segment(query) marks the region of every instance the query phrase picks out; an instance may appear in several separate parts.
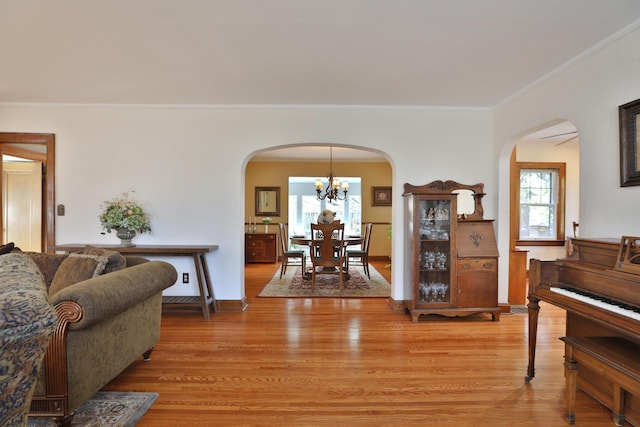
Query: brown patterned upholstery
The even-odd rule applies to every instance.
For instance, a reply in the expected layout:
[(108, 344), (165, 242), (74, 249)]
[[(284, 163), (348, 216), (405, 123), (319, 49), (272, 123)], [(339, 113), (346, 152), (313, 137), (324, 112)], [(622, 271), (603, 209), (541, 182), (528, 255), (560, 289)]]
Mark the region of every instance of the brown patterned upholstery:
[(33, 260), (27, 254), (10, 253), (0, 256), (0, 420), (3, 427), (23, 426), (26, 424), (27, 414), (39, 371), (52, 333), (56, 325), (57, 315), (48, 301), (47, 290), (42, 276)]

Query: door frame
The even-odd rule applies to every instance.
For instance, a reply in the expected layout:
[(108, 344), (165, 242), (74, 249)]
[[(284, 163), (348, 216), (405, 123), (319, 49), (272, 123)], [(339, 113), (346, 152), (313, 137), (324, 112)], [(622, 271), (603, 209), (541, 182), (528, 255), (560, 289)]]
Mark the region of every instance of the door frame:
[[(48, 248), (55, 243), (55, 197), (54, 193), (55, 187), (55, 135), (48, 133), (28, 133), (0, 132), (0, 154), (7, 154), (41, 162), (43, 164), (42, 221), (41, 227), (42, 243), (41, 252), (48, 252)], [(2, 162), (0, 162), (0, 200), (2, 200)], [(25, 147), (38, 145), (44, 147), (44, 154), (41, 149), (37, 150), (31, 150)], [(3, 224), (2, 211), (0, 208), (0, 232)]]

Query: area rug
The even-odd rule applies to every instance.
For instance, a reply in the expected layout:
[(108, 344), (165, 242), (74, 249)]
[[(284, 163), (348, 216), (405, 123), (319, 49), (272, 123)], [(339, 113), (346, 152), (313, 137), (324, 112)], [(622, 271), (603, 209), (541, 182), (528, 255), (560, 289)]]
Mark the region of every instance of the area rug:
[(364, 274), (361, 267), (353, 267), (349, 268), (350, 280), (343, 282), (343, 292), (339, 288), (339, 277), (336, 275), (316, 274), (316, 284), (312, 293), (311, 288), (311, 281), (303, 279), (301, 266), (290, 266), (281, 280), (279, 277), (280, 273), (279, 269), (268, 284), (263, 288), (257, 297), (280, 297), (293, 298), (297, 297), (308, 298), (314, 297), (347, 298), (389, 297), (391, 286), (386, 280), (374, 267), (369, 265), (371, 280)]
[[(80, 406), (72, 420), (72, 427), (134, 427), (155, 401), (158, 397), (158, 393), (106, 392), (98, 392), (91, 399)], [(29, 417), (27, 427), (56, 427), (55, 422), (49, 418)]]
[(528, 309), (526, 305), (512, 305), (510, 308), (510, 312), (513, 314), (528, 314)]

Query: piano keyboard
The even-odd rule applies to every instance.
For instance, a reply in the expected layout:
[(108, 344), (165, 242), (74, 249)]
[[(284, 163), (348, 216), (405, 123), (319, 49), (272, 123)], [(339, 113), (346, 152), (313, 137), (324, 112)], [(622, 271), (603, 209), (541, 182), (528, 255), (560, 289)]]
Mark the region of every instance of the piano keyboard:
[(640, 321), (640, 308), (634, 307), (618, 302), (590, 294), (579, 290), (555, 287), (550, 287), (550, 291), (563, 295), (568, 297), (621, 315), (627, 317)]

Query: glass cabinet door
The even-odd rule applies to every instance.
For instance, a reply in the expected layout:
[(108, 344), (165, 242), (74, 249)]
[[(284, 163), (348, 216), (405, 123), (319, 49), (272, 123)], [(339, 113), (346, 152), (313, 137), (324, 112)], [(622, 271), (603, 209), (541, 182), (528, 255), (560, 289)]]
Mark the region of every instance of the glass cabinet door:
[(418, 306), (450, 306), (452, 302), (452, 262), (456, 262), (452, 258), (452, 220), (456, 221), (455, 206), (450, 199), (437, 198), (432, 199), (420, 198), (417, 201), (418, 230), (415, 230), (416, 236), (418, 263), (417, 282), (414, 297)]

